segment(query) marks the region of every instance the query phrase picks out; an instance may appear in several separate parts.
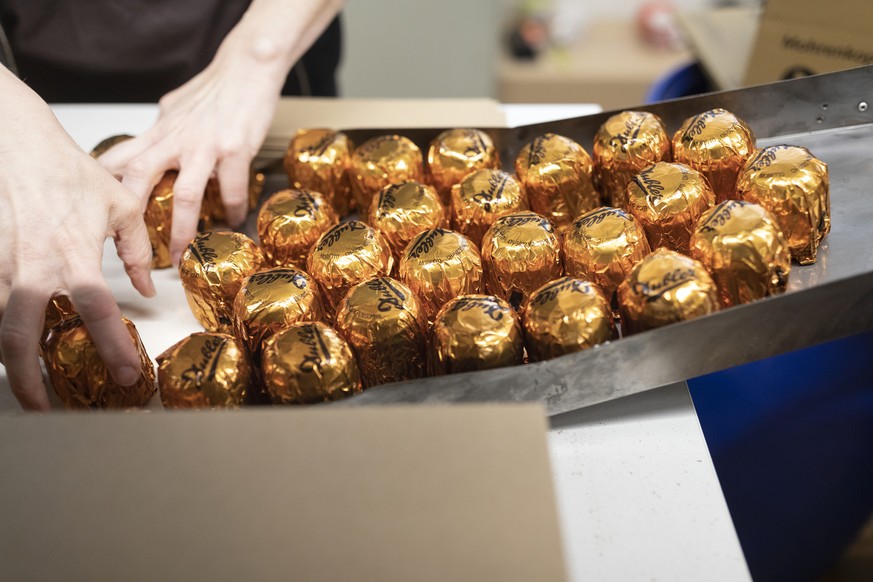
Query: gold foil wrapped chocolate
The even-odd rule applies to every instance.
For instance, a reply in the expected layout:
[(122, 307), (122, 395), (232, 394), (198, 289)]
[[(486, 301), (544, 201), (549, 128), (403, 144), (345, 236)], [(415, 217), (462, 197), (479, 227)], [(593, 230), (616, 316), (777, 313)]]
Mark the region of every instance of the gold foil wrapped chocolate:
[(235, 336), (243, 341), (251, 354), (259, 354), (264, 341), (271, 336), (294, 323), (305, 321), (322, 321), (325, 316), (319, 290), (314, 280), (306, 273), (297, 269), (286, 267), (280, 267), (254, 273), (245, 279), (233, 303), (234, 327)]
[(522, 319), (528, 356), (531, 361), (540, 361), (583, 350), (613, 339), (616, 335), (611, 307), (600, 288), (596, 285), (584, 280), (571, 277), (564, 277), (545, 284), (533, 293), (522, 315)]
[(260, 244), (267, 263), (276, 266), (296, 266), (304, 269), (310, 249), (321, 234), (338, 223), (338, 218), (336, 213), (319, 192), (300, 189), (278, 191), (266, 201), (258, 213), (257, 228)]
[(118, 144), (128, 140), (133, 139), (134, 136), (126, 134), (120, 134), (105, 138), (100, 142), (91, 150), (90, 155), (91, 157), (96, 159)]
[(475, 244), (480, 245), (484, 234), (497, 218), (504, 215), (529, 209), (527, 196), (520, 182), (508, 173), (493, 169), (484, 169), (472, 172), (452, 188), (451, 200), (452, 228), (471, 239)]
[(348, 342), (355, 354), (365, 387), (422, 377), (424, 373), (427, 320), (418, 299), (409, 287), (394, 279), (386, 277), (377, 277), (354, 286), (338, 306), (335, 327)]
[(659, 248), (638, 263), (618, 289), (618, 301), (624, 335), (635, 333), (676, 322), (688, 320), (715, 312), (719, 307), (716, 284), (700, 262), (666, 248)]
[(308, 404), (341, 399), (361, 391), (362, 387), (358, 368), (351, 349), (344, 339), (335, 330), (320, 322), (304, 322), (295, 324), (271, 337), (265, 342), (261, 363), (264, 384), (271, 401), (275, 404)]
[(795, 146), (777, 145), (759, 149), (743, 168), (737, 183), (737, 198), (761, 205), (771, 213), (787, 239), (792, 256), (802, 265), (815, 263), (819, 245), (830, 230), (831, 219), (828, 166), (815, 157), (805, 148)]
[(399, 263), (398, 272), (399, 279), (417, 294), (428, 321), (432, 323), (437, 313), (446, 302), (460, 295), (481, 293), (483, 286), (483, 272), (481, 258), (478, 248), (470, 239), (454, 231), (442, 229), (432, 229), (421, 233), (407, 246)]
[(593, 162), (587, 151), (575, 141), (559, 135), (548, 133), (535, 139), (523, 147), (515, 161), (515, 171), (521, 182), (528, 197), (531, 209), (549, 219), (560, 229), (564, 227), (581, 214), (600, 206), (600, 196), (595, 187), (593, 175)]
[(321, 235), (311, 250), (307, 262), (307, 272), (318, 282), (322, 292), (328, 319), (332, 321), (336, 307), (351, 287), (370, 278), (391, 275), (394, 263), (390, 246), (379, 231), (362, 222), (353, 220), (333, 227)]
[(367, 217), (374, 196), (385, 186), (410, 180), (424, 181), (422, 152), (409, 138), (397, 135), (386, 135), (373, 138), (365, 142), (353, 152), (349, 170), (351, 188), (360, 216)]
[(190, 335), (172, 346), (157, 357), (158, 369), (158, 381), (160, 396), (164, 408), (236, 408), (242, 405), (252, 385), (252, 366), (244, 346), (233, 336), (219, 333), (199, 332)]
[(398, 261), (405, 248), (414, 237), (422, 231), (446, 226), (447, 221), (446, 210), (443, 206), (436, 191), (430, 186), (414, 181), (408, 181), (398, 184), (388, 185), (379, 192), (370, 208), (368, 220), (369, 224), (380, 231), (388, 241), (391, 247), (396, 261)]
[(196, 236), (181, 256), (179, 266), (180, 279), (190, 307), (194, 315), (207, 331), (227, 333), (232, 333), (233, 302), (245, 278), (262, 269), (264, 261), (260, 250), (254, 242), (243, 234), (225, 231), (207, 231)]
[(695, 169), (705, 176), (716, 196), (716, 202), (736, 198), (736, 183), (741, 168), (755, 150), (755, 137), (750, 127), (731, 112), (719, 108), (707, 111), (687, 119), (673, 136), (672, 145), (674, 162), (685, 164)]
[(64, 321), (79, 316), (67, 295), (58, 295), (50, 299), (45, 310), (43, 329), (40, 341), (40, 347), (41, 355), (44, 350), (48, 335), (52, 328)]
[(520, 322), (515, 310), (505, 301), (493, 295), (472, 294), (459, 296), (445, 304), (438, 314), (432, 328), (428, 359), (428, 369), (431, 376), (489, 369), (522, 364), (524, 360), (524, 349)]
[(291, 140), (283, 161), (284, 168), (292, 187), (296, 189), (304, 189), (322, 193), (328, 202), (342, 218), (350, 213), (351, 192), (348, 173), (353, 145), (344, 133), (328, 129), (301, 129)]
[(620, 283), (624, 280), (635, 264), (651, 252), (645, 232), (639, 222), (625, 210), (611, 207), (600, 207), (577, 218), (564, 232), (563, 242), (564, 258), (564, 268), (567, 275), (592, 282), (599, 286), (607, 299), (611, 300)]
[(651, 249), (665, 247), (685, 254), (689, 254), (689, 241), (700, 216), (714, 204), (714, 195), (705, 178), (697, 171), (687, 166), (675, 163), (659, 162), (645, 169), (632, 179), (627, 188), (629, 212), (639, 221), (646, 233)]
[[(216, 178), (210, 178), (207, 183), (202, 205), (202, 213), (214, 220), (220, 222), (226, 222), (226, 210), (223, 202), (221, 198), (221, 190), (219, 182)], [(247, 210), (251, 211), (257, 208), (265, 183), (265, 174), (251, 166), (249, 174), (249, 183), (247, 191)]]
[(500, 169), (499, 156), (490, 135), (478, 129), (450, 129), (439, 134), (430, 144), (427, 154), (427, 168), (428, 180), (437, 190), (443, 203), (450, 204), (451, 188), (472, 171), (480, 169)]
[(516, 309), (522, 308), (533, 291), (547, 282), (561, 276), (563, 267), (562, 263), (561, 240), (556, 236), (552, 222), (531, 211), (510, 214), (498, 218), (484, 236), (481, 250), (487, 290), (491, 293), (506, 300)]
[(637, 174), (649, 165), (662, 161), (671, 161), (671, 142), (663, 122), (656, 114), (640, 111), (625, 111), (609, 117), (599, 129), (594, 139), (592, 151), (594, 165), (599, 191), (610, 206), (627, 210), (627, 184)]
[(77, 316), (64, 320), (51, 329), (46, 340), (43, 356), (47, 372), (55, 391), (67, 409), (107, 408), (120, 409), (145, 406), (156, 390), (153, 363), (147, 354), (134, 324), (125, 318), (124, 322), (139, 355), (142, 375), (136, 383), (130, 386), (121, 386), (113, 380), (81, 318)]
[(784, 292), (788, 281), (791, 258), (787, 241), (771, 214), (761, 206), (743, 201), (730, 200), (721, 203), (708, 211), (702, 216), (691, 239), (691, 257), (701, 262), (708, 271), (718, 287), (718, 295), (722, 308), (745, 303), (768, 296)]

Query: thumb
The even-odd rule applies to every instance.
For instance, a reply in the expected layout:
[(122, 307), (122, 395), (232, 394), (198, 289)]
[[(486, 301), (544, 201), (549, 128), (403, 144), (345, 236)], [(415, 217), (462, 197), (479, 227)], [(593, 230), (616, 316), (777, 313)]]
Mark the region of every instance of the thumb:
[(109, 221), (109, 231), (113, 233), (117, 254), (124, 264), (125, 270), (134, 288), (145, 297), (151, 297), (155, 295), (155, 290), (151, 275), (152, 250), (142, 212), (141, 205), (135, 195), (118, 185), (120, 192), (114, 199), (110, 208)]

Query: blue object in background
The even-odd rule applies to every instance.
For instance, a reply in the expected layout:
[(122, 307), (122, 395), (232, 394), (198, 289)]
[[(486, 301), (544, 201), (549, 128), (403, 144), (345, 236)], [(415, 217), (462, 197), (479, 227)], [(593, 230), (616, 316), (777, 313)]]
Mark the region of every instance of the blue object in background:
[(650, 103), (710, 92), (714, 90), (709, 80), (701, 67), (696, 61), (678, 68), (656, 81), (649, 91), (646, 97), (646, 103)]
[(873, 510), (873, 331), (690, 380), (688, 385), (736, 530), (754, 580), (812, 580), (825, 572), (854, 538)]

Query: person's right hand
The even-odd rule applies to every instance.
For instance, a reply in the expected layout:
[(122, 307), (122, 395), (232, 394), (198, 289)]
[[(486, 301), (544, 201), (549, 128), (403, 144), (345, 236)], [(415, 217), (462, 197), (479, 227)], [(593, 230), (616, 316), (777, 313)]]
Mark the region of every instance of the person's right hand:
[(0, 243), (4, 258), (0, 262), (0, 352), (13, 393), (25, 409), (47, 409), (49, 405), (39, 365), (38, 352), (46, 307), (52, 296), (67, 294), (84, 322), (113, 378), (122, 385), (132, 385), (140, 378), (140, 361), (116, 302), (103, 277), (101, 267), (105, 237), (114, 236), (118, 254), (134, 287), (145, 296), (155, 295), (150, 275), (151, 250), (139, 200), (74, 143), (44, 102), (4, 68), (0, 66), (0, 110), (4, 111), (4, 123), (0, 135)]

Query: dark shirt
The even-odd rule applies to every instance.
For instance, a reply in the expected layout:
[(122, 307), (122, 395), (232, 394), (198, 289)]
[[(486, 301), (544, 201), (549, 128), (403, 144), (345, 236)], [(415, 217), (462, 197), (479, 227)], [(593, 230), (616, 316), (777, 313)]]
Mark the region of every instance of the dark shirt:
[[(250, 4), (250, 0), (82, 0), (0, 0), (0, 22), (8, 37), (19, 76), (48, 102), (157, 102), (161, 96), (189, 80), (210, 62), (222, 40), (238, 21)], [(337, 86), (335, 78), (341, 50), (340, 22), (338, 16), (291, 71), (283, 89), (284, 95), (337, 96)]]

